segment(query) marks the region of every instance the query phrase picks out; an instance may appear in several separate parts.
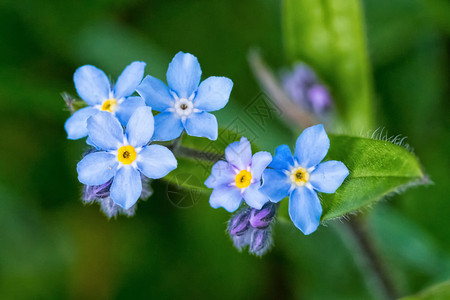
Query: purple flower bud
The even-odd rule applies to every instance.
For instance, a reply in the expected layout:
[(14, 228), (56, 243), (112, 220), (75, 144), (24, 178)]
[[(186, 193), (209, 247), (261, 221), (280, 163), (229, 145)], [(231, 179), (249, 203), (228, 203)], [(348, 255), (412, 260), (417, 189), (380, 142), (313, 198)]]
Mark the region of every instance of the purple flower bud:
[(277, 208), (276, 204), (275, 204), (271, 202), (267, 202), (263, 207), (261, 210), (253, 209), (251, 210), (250, 217), (249, 221), (252, 227), (259, 229), (264, 229), (268, 227), (271, 223), (275, 215)]
[(94, 200), (106, 198), (110, 196), (110, 190), (112, 183), (112, 179), (107, 182), (101, 185), (92, 186), (84, 185), (83, 189), (82, 200), (87, 203), (93, 202)]
[(234, 246), (240, 251), (241, 251), (243, 247), (245, 247), (249, 245), (251, 240), (251, 235), (253, 230), (252, 228), (248, 228), (250, 229), (246, 231), (242, 234), (238, 236), (239, 235), (230, 235), (233, 241)]
[(269, 229), (256, 229), (252, 231), (250, 240), (249, 253), (259, 256), (261, 256), (267, 252), (270, 248), (272, 245), (272, 239), (271, 230)]
[(240, 236), (244, 235), (249, 228), (250, 226), (249, 222), (251, 209), (249, 208), (244, 208), (237, 213), (229, 220), (228, 225), (228, 231), (231, 237), (236, 236)]
[(301, 63), (295, 66), (293, 71), (285, 74), (282, 77), (283, 85), (286, 92), (292, 100), (303, 108), (314, 112), (319, 115), (326, 111), (332, 104), (332, 99), (328, 90), (318, 79), (314, 71), (305, 64)]
[[(110, 197), (110, 189), (113, 182), (113, 178), (107, 182), (101, 185), (95, 186), (90, 186), (84, 185), (83, 190), (82, 200), (86, 203), (91, 203), (95, 202), (99, 203), (101, 211), (109, 218), (113, 218), (120, 214), (121, 215), (125, 215), (129, 217), (134, 215), (136, 210), (137, 204), (133, 205), (130, 209), (124, 209), (115, 203)], [(145, 200), (153, 194), (153, 191), (150, 185), (151, 179), (141, 175), (142, 185), (142, 191), (139, 199)]]

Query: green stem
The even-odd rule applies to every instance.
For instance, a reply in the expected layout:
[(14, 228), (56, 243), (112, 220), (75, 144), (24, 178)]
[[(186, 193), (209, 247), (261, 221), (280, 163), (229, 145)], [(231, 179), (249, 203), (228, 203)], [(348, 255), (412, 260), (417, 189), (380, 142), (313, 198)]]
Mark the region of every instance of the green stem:
[(385, 266), (379, 254), (374, 246), (372, 241), (369, 236), (365, 221), (356, 216), (352, 221), (344, 222), (338, 231), (341, 236), (353, 255), (361, 272), (364, 276), (365, 281), (368, 288), (375, 298), (380, 299), (397, 299), (397, 293), (393, 282), (387, 271)]

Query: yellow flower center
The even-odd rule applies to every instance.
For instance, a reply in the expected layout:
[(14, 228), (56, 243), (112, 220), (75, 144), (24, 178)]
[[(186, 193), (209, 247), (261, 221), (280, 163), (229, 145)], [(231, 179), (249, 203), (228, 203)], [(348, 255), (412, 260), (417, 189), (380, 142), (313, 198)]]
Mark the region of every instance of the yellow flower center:
[(299, 186), (302, 186), (306, 184), (309, 180), (310, 175), (306, 170), (305, 168), (299, 167), (300, 168), (295, 168), (291, 170), (291, 173), (290, 178), (293, 183)]
[(101, 110), (111, 112), (112, 114), (116, 108), (117, 104), (117, 100), (115, 98), (111, 98), (109, 99), (104, 101), (102, 105)]
[(121, 146), (123, 147), (119, 148), (117, 157), (118, 157), (119, 162), (120, 162), (127, 165), (132, 163), (136, 158), (137, 154), (133, 146), (129, 145), (125, 146)]
[(249, 186), (251, 184), (252, 176), (250, 172), (246, 170), (242, 170), (237, 174), (235, 179), (236, 185), (239, 188), (245, 188)]

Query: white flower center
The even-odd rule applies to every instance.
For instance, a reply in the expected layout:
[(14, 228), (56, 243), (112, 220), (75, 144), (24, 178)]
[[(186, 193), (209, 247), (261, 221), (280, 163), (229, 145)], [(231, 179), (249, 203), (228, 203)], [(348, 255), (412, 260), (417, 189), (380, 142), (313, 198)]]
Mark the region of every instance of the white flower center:
[(188, 99), (184, 98), (180, 98), (175, 101), (174, 108), (175, 112), (181, 117), (186, 117), (190, 116), (193, 112), (194, 110), (194, 106), (192, 101)]
[(310, 177), (310, 173), (305, 168), (299, 167), (296, 167), (292, 168), (289, 175), (290, 177), (291, 183), (297, 186), (303, 186), (308, 183)]

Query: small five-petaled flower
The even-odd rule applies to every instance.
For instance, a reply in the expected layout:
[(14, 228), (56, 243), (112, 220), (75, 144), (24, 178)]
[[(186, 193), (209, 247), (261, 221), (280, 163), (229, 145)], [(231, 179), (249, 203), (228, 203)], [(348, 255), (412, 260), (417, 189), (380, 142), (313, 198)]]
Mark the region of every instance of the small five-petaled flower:
[(142, 107), (137, 109), (129, 119), (124, 133), (121, 124), (112, 114), (105, 112), (99, 112), (87, 120), (87, 127), (90, 141), (99, 151), (88, 154), (77, 164), (78, 180), (85, 185), (101, 185), (114, 178), (110, 189), (110, 198), (123, 209), (128, 209), (134, 205), (141, 195), (142, 187), (141, 174), (152, 179), (162, 178), (177, 167), (177, 162), (171, 151), (162, 145), (148, 145), (154, 131), (154, 120), (150, 107)]
[(215, 116), (208, 112), (218, 110), (224, 107), (228, 102), (233, 84), (231, 80), (225, 77), (210, 77), (200, 83), (202, 71), (196, 57), (188, 53), (178, 52), (169, 65), (167, 73), (167, 86), (160, 80), (154, 77), (147, 75), (137, 89), (137, 91), (145, 100), (147, 104), (160, 113), (155, 116), (155, 132), (153, 140), (158, 141), (168, 141), (179, 137), (184, 129), (188, 135), (200, 137), (206, 137), (211, 140), (216, 140), (218, 135), (218, 124)]
[(126, 125), (130, 117), (137, 108), (145, 105), (144, 99), (136, 96), (130, 97), (134, 92), (142, 80), (144, 73), (145, 63), (136, 61), (127, 66), (118, 79), (116, 84), (112, 88), (110, 81), (103, 71), (91, 65), (86, 65), (78, 68), (74, 74), (74, 79), (75, 87), (79, 96), (89, 105), (77, 111), (65, 122), (65, 128), (68, 135), (68, 139), (79, 139), (84, 137), (89, 133), (86, 126), (88, 118), (100, 111), (105, 111), (110, 113), (117, 117), (122, 125)]
[(262, 191), (267, 194), (272, 202), (278, 202), (289, 195), (289, 215), (295, 226), (301, 230), (306, 235), (315, 231), (319, 224), (322, 211), (321, 203), (316, 191), (327, 193), (333, 193), (337, 190), (349, 173), (348, 169), (342, 162), (336, 161), (328, 161), (320, 163), (325, 157), (330, 146), (330, 141), (322, 125), (316, 125), (304, 130), (297, 140), (294, 157), (287, 145), (282, 145), (278, 147), (269, 168), (264, 171), (263, 176), (263, 183)]
[(225, 156), (227, 161), (219, 161), (212, 167), (212, 171), (210, 177), (205, 182), (206, 187), (214, 189), (210, 198), (210, 203), (213, 208), (224, 207), (227, 211), (232, 212), (238, 209), (243, 199), (250, 206), (257, 209), (261, 209), (268, 200), (267, 196), (260, 191), (262, 173), (272, 160), (270, 153), (261, 151), (252, 155), (251, 146), (248, 140), (243, 136), (239, 142), (235, 142), (229, 145), (225, 150)]

